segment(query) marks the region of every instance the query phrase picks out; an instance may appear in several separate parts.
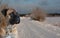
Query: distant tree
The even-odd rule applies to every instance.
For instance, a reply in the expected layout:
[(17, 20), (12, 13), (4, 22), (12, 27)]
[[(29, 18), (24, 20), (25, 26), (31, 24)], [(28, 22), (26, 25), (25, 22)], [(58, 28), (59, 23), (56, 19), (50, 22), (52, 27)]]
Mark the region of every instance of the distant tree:
[(38, 8), (33, 9), (31, 14), (31, 18), (34, 20), (40, 21), (44, 21), (45, 19), (46, 14), (45, 14), (43, 10), (37, 7)]

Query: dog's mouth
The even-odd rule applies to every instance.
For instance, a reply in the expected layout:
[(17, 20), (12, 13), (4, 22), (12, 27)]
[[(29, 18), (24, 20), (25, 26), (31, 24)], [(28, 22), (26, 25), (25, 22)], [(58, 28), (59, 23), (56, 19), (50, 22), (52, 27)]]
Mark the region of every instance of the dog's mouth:
[(18, 24), (20, 23), (20, 18), (15, 18), (13, 19), (12, 19), (9, 21), (11, 25)]

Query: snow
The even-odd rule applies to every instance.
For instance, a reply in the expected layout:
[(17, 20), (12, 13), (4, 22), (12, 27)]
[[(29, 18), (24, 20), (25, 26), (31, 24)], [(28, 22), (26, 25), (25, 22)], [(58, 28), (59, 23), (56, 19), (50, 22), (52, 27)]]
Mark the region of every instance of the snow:
[(60, 22), (60, 17), (46, 17), (46, 20), (44, 22), (34, 21), (36, 20), (31, 20), (30, 17), (21, 17), (20, 16), (21, 20), (20, 24), (17, 25), (18, 35), (19, 33), (19, 38), (60, 38), (60, 27), (54, 26), (53, 23)]

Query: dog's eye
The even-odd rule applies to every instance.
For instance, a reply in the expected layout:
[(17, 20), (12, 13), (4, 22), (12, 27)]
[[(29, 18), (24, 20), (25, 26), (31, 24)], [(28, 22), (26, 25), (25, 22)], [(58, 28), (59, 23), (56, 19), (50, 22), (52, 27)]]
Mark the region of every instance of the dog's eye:
[(10, 15), (13, 16), (13, 14)]
[(10, 14), (11, 18), (15, 18), (17, 16), (13, 13)]
[(12, 18), (14, 14), (10, 13), (12, 14), (9, 14)]

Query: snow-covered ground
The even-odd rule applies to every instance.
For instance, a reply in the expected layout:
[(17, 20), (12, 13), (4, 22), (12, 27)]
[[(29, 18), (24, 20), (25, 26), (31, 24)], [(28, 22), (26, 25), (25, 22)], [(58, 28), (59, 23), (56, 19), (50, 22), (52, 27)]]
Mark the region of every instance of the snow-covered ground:
[(57, 23), (60, 22), (60, 17), (46, 17), (46, 20), (44, 22), (40, 22), (36, 21), (30, 19), (30, 17), (21, 17), (21, 21), (20, 24), (17, 25), (18, 35), (19, 33), (19, 38), (60, 38), (60, 27), (57, 27), (53, 25), (53, 23)]
[(48, 21), (50, 23), (57, 23), (58, 22), (59, 24), (60, 20), (60, 17), (46, 17), (46, 21)]

